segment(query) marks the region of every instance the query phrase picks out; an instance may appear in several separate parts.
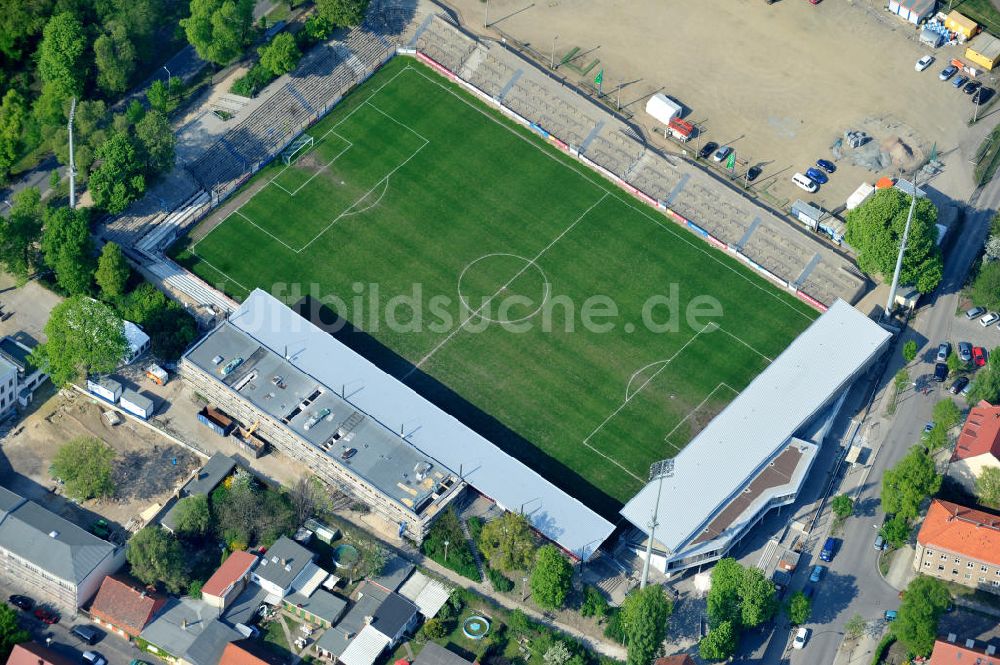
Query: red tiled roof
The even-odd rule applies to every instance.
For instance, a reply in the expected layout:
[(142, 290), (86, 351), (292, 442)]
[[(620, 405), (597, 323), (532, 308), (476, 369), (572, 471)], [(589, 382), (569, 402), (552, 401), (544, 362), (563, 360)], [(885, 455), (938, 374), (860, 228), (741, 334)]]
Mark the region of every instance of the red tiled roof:
[(284, 665), (285, 659), (272, 653), (255, 641), (250, 639), (243, 639), (227, 644), (218, 665)]
[(42, 645), (32, 642), (14, 645), (6, 665), (77, 665), (74, 661)]
[(133, 636), (138, 635), (150, 621), (154, 615), (165, 603), (166, 599), (133, 586), (123, 580), (110, 576), (106, 576), (92, 604), (91, 613), (95, 618), (118, 628)]
[(654, 665), (696, 665), (690, 655), (686, 654), (678, 654), (675, 655), (657, 659), (654, 661)]
[(202, 595), (222, 596), (230, 586), (247, 574), (257, 561), (257, 557), (249, 552), (237, 551), (231, 554), (206, 582), (202, 589)]
[(951, 461), (970, 458), (989, 453), (1000, 460), (1000, 406), (992, 406), (987, 401), (982, 401), (971, 409), (960, 435), (954, 452)]
[(982, 562), (1000, 566), (1000, 517), (983, 511), (971, 509), (954, 503), (935, 499), (931, 504), (917, 537), (918, 543), (926, 547), (940, 548)]
[(1000, 660), (995, 656), (985, 656), (985, 649), (975, 647), (971, 649), (941, 640), (936, 640), (933, 651), (927, 665), (1000, 665)]

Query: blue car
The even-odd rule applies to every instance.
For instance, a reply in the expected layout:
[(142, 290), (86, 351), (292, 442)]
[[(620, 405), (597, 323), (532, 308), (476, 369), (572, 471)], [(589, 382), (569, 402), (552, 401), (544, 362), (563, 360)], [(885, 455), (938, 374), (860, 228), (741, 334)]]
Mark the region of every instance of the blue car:
[(813, 567), (813, 568), (808, 581), (815, 583), (819, 582), (822, 579), (825, 569), (822, 565), (817, 565)]
[(828, 181), (828, 176), (824, 172), (819, 169), (815, 168), (808, 168), (805, 174), (807, 177), (820, 184), (826, 184)]
[(952, 81), (952, 85), (957, 89), (961, 89), (969, 80), (967, 76), (962, 75), (957, 77)]
[(828, 173), (833, 174), (836, 170), (835, 164), (828, 160), (824, 159), (820, 159), (816, 161), (817, 166), (818, 166)]

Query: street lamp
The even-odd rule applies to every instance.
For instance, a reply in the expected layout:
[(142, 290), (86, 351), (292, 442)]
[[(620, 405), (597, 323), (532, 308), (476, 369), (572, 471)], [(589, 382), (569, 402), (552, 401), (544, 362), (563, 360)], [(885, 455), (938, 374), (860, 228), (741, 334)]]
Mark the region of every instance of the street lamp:
[(450, 541), (448, 540), (444, 540), (445, 554), (445, 563), (447, 563), (448, 557), (448, 547), (450, 543)]
[(527, 596), (527, 588), (528, 576), (524, 576), (522, 579), (522, 602), (526, 600)]
[(555, 43), (558, 38), (558, 35), (555, 35), (552, 40), (552, 45), (550, 55), (550, 69), (555, 69), (554, 60), (554, 55)]
[(169, 84), (169, 79), (173, 77), (172, 76), (170, 70), (165, 66), (167, 65), (163, 65), (162, 68), (166, 71), (168, 78), (168, 82)]
[(641, 589), (647, 587), (648, 577), (656, 526), (658, 526), (658, 511), (662, 489), (663, 479), (674, 476), (674, 458), (668, 458), (654, 463), (650, 466), (649, 481), (658, 481), (657, 495), (650, 522), (648, 523), (649, 531), (645, 558), (640, 585)]

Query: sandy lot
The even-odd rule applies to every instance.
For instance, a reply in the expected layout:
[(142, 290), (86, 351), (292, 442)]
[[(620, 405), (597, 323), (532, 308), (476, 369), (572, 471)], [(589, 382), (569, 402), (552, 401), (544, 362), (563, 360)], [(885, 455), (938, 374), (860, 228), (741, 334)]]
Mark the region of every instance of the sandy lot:
[[(810, 3), (790, 0), (769, 5), (762, 0), (700, 0), (693, 2), (650, 0), (490, 0), (489, 14), (492, 24), (548, 57), (554, 45), (556, 63), (575, 46), (581, 50), (574, 63), (585, 68), (595, 57), (601, 61), (584, 77), (564, 66), (557, 72), (571, 81), (591, 81), (598, 70), (604, 68), (604, 92), (613, 94), (622, 82), (621, 101), (634, 115), (633, 120), (649, 130), (651, 118), (642, 110), (649, 95), (660, 90), (689, 108), (687, 117), (704, 128), (704, 140), (734, 146), (740, 159), (765, 167), (756, 189), (767, 190), (777, 202), (807, 197), (830, 209), (838, 207), (862, 181), (898, 173), (898, 163), (874, 173), (841, 159), (831, 182), (811, 197), (789, 182), (791, 174), (812, 165), (818, 157), (831, 158), (831, 146), (848, 129), (865, 129), (880, 143), (900, 136), (917, 157), (929, 154), (935, 142), (939, 153), (947, 156), (969, 131), (966, 122), (974, 110), (969, 97), (936, 78), (949, 59), (965, 52), (958, 46), (936, 50), (937, 63), (923, 73), (914, 71), (914, 62), (928, 50), (917, 42), (914, 30), (882, 10), (872, 1)], [(479, 0), (450, 0), (470, 29), (482, 30), (485, 5)], [(970, 178), (947, 178), (949, 193), (964, 200), (973, 189)], [(971, 172), (963, 159), (951, 159), (948, 168)], [(990, 76), (980, 78), (991, 87), (996, 85)]]

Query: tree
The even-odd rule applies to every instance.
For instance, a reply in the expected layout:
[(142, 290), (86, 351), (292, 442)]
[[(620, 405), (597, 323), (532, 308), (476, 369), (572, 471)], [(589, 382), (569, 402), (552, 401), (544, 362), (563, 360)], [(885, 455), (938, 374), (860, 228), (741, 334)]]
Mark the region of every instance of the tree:
[(920, 575), (908, 585), (899, 608), (896, 619), (892, 625), (892, 631), (903, 645), (918, 656), (929, 656), (935, 641), (939, 619), (951, 602), (950, 594), (944, 584), (936, 579)]
[(287, 32), (281, 32), (271, 40), (271, 42), (259, 48), (260, 64), (275, 76), (279, 76), (293, 70), (302, 56), (293, 36)]
[(145, 584), (162, 583), (166, 589), (172, 593), (179, 593), (188, 585), (188, 558), (179, 541), (170, 534), (158, 526), (146, 526), (129, 541), (126, 554), (133, 575)]
[(152, 83), (146, 92), (147, 100), (151, 108), (164, 114), (169, 112), (170, 102), (170, 98), (167, 85), (163, 81), (158, 79)]
[(318, 16), (322, 19), (329, 22), (338, 27), (350, 27), (359, 25), (364, 17), (365, 11), (368, 5), (368, 0), (317, 0), (316, 4)]
[(43, 207), (40, 198), (40, 190), (36, 187), (28, 187), (13, 195), (11, 210), (5, 223), (0, 222), (0, 262), (6, 270), (16, 277), (22, 284), (38, 266), (39, 258), (36, 247), (42, 228)]
[(607, 616), (611, 609), (607, 600), (600, 590), (593, 586), (588, 585), (584, 587), (584, 597), (580, 611), (581, 615), (585, 617), (595, 617), (600, 620)]
[(187, 348), (197, 335), (197, 328), (193, 318), (177, 302), (170, 300), (155, 287), (147, 282), (143, 282), (119, 301), (119, 307), (123, 318), (141, 325), (150, 337), (154, 353), (163, 358), (176, 358)]
[(85, 294), (90, 292), (94, 269), (93, 248), (88, 219), (88, 210), (84, 208), (72, 209), (67, 207), (47, 208), (41, 243), (45, 262), (55, 273), (57, 284), (70, 295)]
[(97, 264), (97, 268), (94, 276), (103, 297), (107, 300), (113, 299), (123, 295), (131, 272), (127, 261), (119, 245), (114, 242), (108, 242), (103, 248)]
[(165, 114), (152, 109), (144, 115), (137, 123), (135, 127), (135, 135), (141, 146), (148, 173), (167, 172), (173, 167), (175, 156), (175, 138)]
[(844, 633), (850, 638), (856, 639), (863, 634), (867, 626), (867, 621), (861, 615), (856, 613), (844, 624)]
[(953, 375), (962, 370), (967, 368), (966, 364), (958, 357), (956, 353), (952, 352), (947, 356), (946, 363), (950, 374)]
[(188, 536), (200, 536), (206, 534), (211, 524), (211, 517), (207, 495), (193, 495), (180, 499), (175, 508), (174, 519), (177, 533)]
[(136, 50), (123, 24), (114, 22), (106, 33), (99, 36), (95, 41), (93, 47), (97, 72), (97, 84), (106, 93), (112, 95), (124, 92), (134, 71), (137, 60)]
[(543, 660), (546, 665), (564, 665), (570, 659), (571, 655), (568, 648), (565, 643), (557, 641), (543, 653)]
[(894, 517), (886, 521), (881, 528), (880, 533), (887, 542), (888, 546), (894, 549), (902, 546), (908, 541), (910, 532), (910, 526), (908, 520), (900, 515), (895, 515)]
[(505, 512), (499, 517), (489, 522), (484, 526), (480, 535), (478, 545), (491, 566), (498, 568), (503, 571), (526, 570), (530, 567), (535, 549), (535, 544), (530, 525), (523, 514), (512, 512)]
[(743, 568), (736, 560), (728, 557), (718, 561), (711, 571), (711, 586), (707, 598), (707, 612), (710, 624), (713, 628), (726, 621), (733, 622), (738, 621), (740, 613), (739, 602), (739, 588), (742, 580)]
[(190, 0), (190, 17), (181, 20), (180, 24), (184, 29), (189, 42), (201, 58), (220, 64), (226, 64), (240, 55), (247, 42), (253, 22), (253, 0)]
[(444, 622), (439, 619), (433, 618), (425, 622), (421, 629), (425, 638), (431, 640), (443, 638), (449, 633), (448, 629)]
[[(107, 108), (104, 102), (99, 100), (84, 100), (77, 104), (74, 120), (74, 160), (78, 174), (78, 184), (86, 179), (93, 164), (97, 150), (107, 139), (106, 127), (108, 118)], [(60, 123), (53, 133), (51, 140), (53, 152), (61, 164), (69, 165), (68, 130), (65, 123)]]
[(530, 582), (532, 598), (541, 607), (557, 609), (563, 607), (570, 588), (572, 577), (572, 568), (569, 562), (554, 545), (545, 545), (537, 551), (535, 566), (531, 574)]
[(101, 440), (90, 437), (79, 437), (68, 442), (59, 448), (50, 467), (51, 474), (64, 482), (69, 496), (81, 501), (93, 498), (107, 498), (113, 495), (115, 488), (112, 476), (115, 451)]
[(811, 600), (800, 591), (796, 591), (789, 599), (786, 610), (790, 621), (793, 625), (800, 625), (807, 622), (811, 613)]
[(627, 665), (649, 665), (658, 654), (666, 634), (668, 620), (672, 611), (672, 603), (666, 596), (663, 588), (658, 585), (649, 585), (642, 589), (633, 590), (624, 600), (621, 607), (622, 617), (628, 648)]
[(949, 398), (944, 398), (936, 403), (933, 410), (933, 418), (936, 424), (940, 424), (945, 430), (951, 429), (961, 421), (961, 412), (957, 405)]
[(36, 348), (32, 355), (33, 361), (47, 373), (55, 385), (60, 387), (88, 372), (103, 373), (114, 371), (128, 350), (122, 319), (106, 304), (81, 296), (73, 296), (54, 307), (44, 328), (48, 340)]
[(5, 93), (0, 101), (0, 182), (4, 182), (9, 176), (11, 167), (16, 163), (21, 154), (23, 144), (22, 140), (28, 120), (27, 106), (24, 97), (16, 90), (12, 88)]
[(776, 589), (772, 581), (766, 578), (761, 570), (755, 567), (744, 568), (738, 595), (740, 599), (740, 625), (748, 627), (755, 627), (760, 625), (771, 618), (777, 609)]
[(730, 657), (736, 650), (738, 643), (738, 632), (731, 621), (724, 621), (710, 631), (699, 643), (699, 654), (702, 659), (711, 661), (724, 660)]
[(1000, 397), (1000, 357), (1000, 349), (993, 349), (989, 356), (987, 366), (980, 369), (973, 379), (968, 397), (968, 403), (973, 404), (983, 400), (995, 404)]
[(896, 466), (886, 471), (883, 476), (881, 495), (882, 508), (886, 513), (898, 515), (906, 519), (918, 518), (920, 505), (927, 497), (937, 492), (941, 484), (941, 476), (937, 474), (934, 462), (921, 446), (915, 446)]
[(90, 175), (89, 186), (95, 205), (112, 214), (120, 213), (133, 201), (137, 199), (145, 192), (146, 182), (143, 172), (144, 166), (140, 160), (140, 155), (127, 134), (118, 132), (98, 148), (96, 155), (101, 165)]
[(902, 349), (902, 353), (904, 360), (908, 363), (912, 362), (916, 358), (918, 351), (918, 346), (916, 341), (911, 339), (905, 343)]
[(851, 498), (843, 494), (835, 496), (831, 503), (831, 509), (838, 518), (845, 519), (853, 513), (854, 503)]
[(935, 422), (930, 431), (926, 433), (925, 444), (929, 451), (937, 451), (947, 446), (949, 442), (948, 432), (948, 428), (939, 422)]
[[(1000, 261), (991, 261), (982, 265), (973, 283), (971, 291), (971, 298), (975, 304), (992, 310), (1000, 307)], [(995, 239), (991, 237), (990, 242)]]
[[(870, 274), (879, 274), (886, 278), (893, 274), (911, 202), (911, 198), (895, 187), (878, 191), (864, 203), (848, 213), (845, 240), (857, 251), (859, 268)], [(913, 284), (923, 294), (934, 290), (942, 277), (943, 267), (940, 250), (937, 246), (936, 208), (929, 198), (919, 198), (917, 202), (910, 229), (900, 277), (900, 284)]]
[(42, 40), (38, 49), (38, 72), (42, 81), (61, 102), (74, 96), (81, 97), (83, 93), (88, 70), (86, 61), (83, 57), (87, 47), (87, 38), (82, 24), (72, 12), (63, 12), (52, 17), (45, 26)]
[(1000, 508), (1000, 468), (994, 467), (985, 467), (975, 481), (976, 495), (980, 503), (995, 509)]
[(6, 660), (9, 656), (14, 646), (20, 643), (31, 641), (31, 634), (20, 626), (19, 618), (15, 610), (6, 603), (0, 606), (0, 658)]
[(322, 501), (322, 496), (324, 492), (322, 483), (317, 476), (299, 476), (289, 491), (289, 496), (295, 515), (296, 522), (301, 523), (312, 516)]

